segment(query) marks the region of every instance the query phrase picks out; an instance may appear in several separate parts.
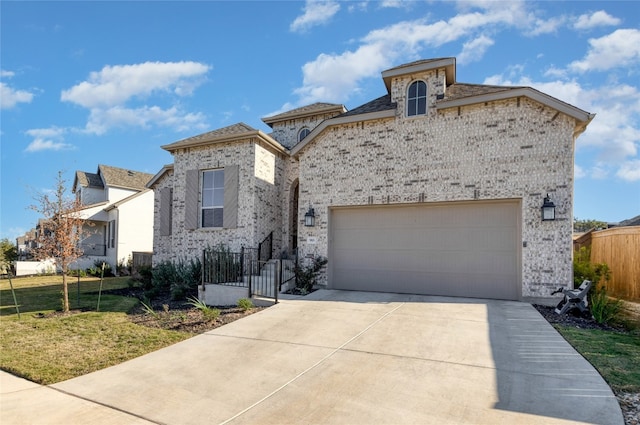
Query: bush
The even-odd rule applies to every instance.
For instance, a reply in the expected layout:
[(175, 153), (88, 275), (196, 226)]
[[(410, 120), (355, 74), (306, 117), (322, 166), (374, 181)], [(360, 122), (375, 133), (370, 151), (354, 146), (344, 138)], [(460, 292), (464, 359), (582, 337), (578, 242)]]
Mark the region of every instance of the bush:
[(312, 258), (310, 264), (301, 266), (300, 264), (296, 264), (293, 270), (296, 277), (296, 289), (303, 294), (309, 293), (317, 282), (317, 277), (322, 268), (326, 265), (328, 261), (327, 258), (319, 256), (319, 257)]
[(156, 296), (160, 293), (165, 292), (169, 292), (174, 300), (185, 299), (188, 294), (194, 290), (201, 281), (201, 264), (200, 260), (196, 258), (189, 261), (181, 261), (175, 262), (166, 261), (157, 265), (152, 271), (151, 287), (148, 291), (150, 296), (152, 295)]
[(213, 321), (217, 319), (221, 313), (219, 309), (213, 308), (208, 306), (202, 301), (194, 297), (190, 297), (188, 303), (200, 311), (206, 320)]
[(610, 277), (610, 269), (605, 263), (598, 263), (594, 264), (590, 262), (590, 250), (586, 247), (582, 247), (579, 251), (574, 254), (573, 266), (574, 276), (574, 288), (578, 288), (584, 279), (588, 280), (592, 282), (594, 287), (601, 281), (607, 281)]
[[(113, 276), (112, 268), (110, 264), (106, 262), (99, 260), (95, 260), (94, 265), (86, 270), (86, 273), (91, 276), (98, 277), (104, 276), (105, 277)], [(102, 269), (104, 263), (104, 273)]]
[(254, 306), (251, 300), (246, 298), (241, 298), (243, 299), (239, 299), (237, 303), (238, 307), (245, 311), (249, 310), (254, 307)]
[(622, 301), (610, 299), (607, 294), (606, 286), (604, 285), (598, 285), (590, 290), (590, 307), (591, 313), (595, 321), (601, 324), (608, 323), (615, 319), (622, 309)]

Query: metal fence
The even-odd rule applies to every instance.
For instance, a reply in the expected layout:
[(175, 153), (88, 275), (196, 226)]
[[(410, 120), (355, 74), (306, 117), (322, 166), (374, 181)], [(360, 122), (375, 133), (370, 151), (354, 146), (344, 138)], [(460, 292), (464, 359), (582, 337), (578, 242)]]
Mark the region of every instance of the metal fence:
[(275, 299), (277, 303), (278, 296), (283, 284), (295, 278), (294, 267), (297, 262), (297, 255), (287, 257), (283, 259), (264, 259), (271, 248), (262, 248), (267, 245), (262, 245), (258, 248), (242, 248), (240, 252), (234, 252), (223, 249), (204, 249), (202, 257), (202, 282), (203, 290), (206, 284), (215, 284), (229, 286), (248, 287), (250, 296), (255, 295)]

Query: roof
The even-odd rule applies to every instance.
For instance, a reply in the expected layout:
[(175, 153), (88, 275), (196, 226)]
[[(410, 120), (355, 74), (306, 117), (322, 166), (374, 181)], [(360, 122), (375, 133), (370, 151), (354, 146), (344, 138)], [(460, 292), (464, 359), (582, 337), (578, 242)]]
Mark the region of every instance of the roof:
[(78, 186), (104, 189), (105, 185), (109, 187), (115, 187), (138, 190), (144, 189), (146, 184), (153, 175), (152, 174), (100, 164), (96, 174), (78, 170), (75, 177), (73, 187), (73, 192), (75, 192)]
[(101, 175), (104, 182), (108, 187), (116, 187), (129, 189), (142, 190), (145, 188), (146, 184), (153, 176), (153, 174), (147, 173), (104, 165), (98, 165), (98, 173)]
[(99, 175), (94, 173), (90, 173), (82, 171), (76, 171), (75, 181), (74, 188), (79, 184), (84, 187), (104, 188), (103, 182)]
[(383, 111), (388, 110), (395, 110), (397, 106), (397, 102), (391, 102), (391, 97), (387, 94), (351, 110), (345, 113), (340, 115), (340, 117), (365, 114), (367, 113)]
[(203, 146), (220, 143), (236, 141), (242, 139), (258, 138), (277, 150), (284, 151), (284, 147), (268, 135), (259, 130), (257, 130), (244, 123), (240, 122), (229, 126), (198, 135), (169, 144), (160, 147), (170, 152), (173, 152), (178, 149), (192, 147)]
[(346, 112), (346, 108), (342, 104), (324, 103), (315, 103), (313, 104), (294, 109), (286, 112), (271, 116), (262, 118), (262, 121), (273, 128), (273, 124), (281, 121), (294, 119), (321, 114), (330, 113), (335, 113), (340, 114)]

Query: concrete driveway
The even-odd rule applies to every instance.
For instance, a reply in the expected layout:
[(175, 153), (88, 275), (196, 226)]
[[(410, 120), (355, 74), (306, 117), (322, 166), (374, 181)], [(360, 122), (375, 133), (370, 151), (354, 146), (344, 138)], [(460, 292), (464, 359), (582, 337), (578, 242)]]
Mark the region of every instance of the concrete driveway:
[(530, 305), (518, 302), (322, 290), (303, 298), (286, 301), (243, 319), (175, 345), (110, 368), (44, 388), (3, 374), (1, 423), (125, 424), (129, 423), (196, 424), (562, 424), (570, 423), (623, 424), (622, 414), (613, 393), (600, 376)]

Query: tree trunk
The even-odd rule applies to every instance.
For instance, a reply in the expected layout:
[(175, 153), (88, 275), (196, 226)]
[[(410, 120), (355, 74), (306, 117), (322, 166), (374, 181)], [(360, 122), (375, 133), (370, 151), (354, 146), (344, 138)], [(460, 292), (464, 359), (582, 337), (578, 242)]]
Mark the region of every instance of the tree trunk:
[(70, 310), (68, 293), (68, 289), (67, 276), (66, 270), (63, 269), (62, 275), (63, 283), (63, 298), (62, 302), (63, 312), (68, 313)]

